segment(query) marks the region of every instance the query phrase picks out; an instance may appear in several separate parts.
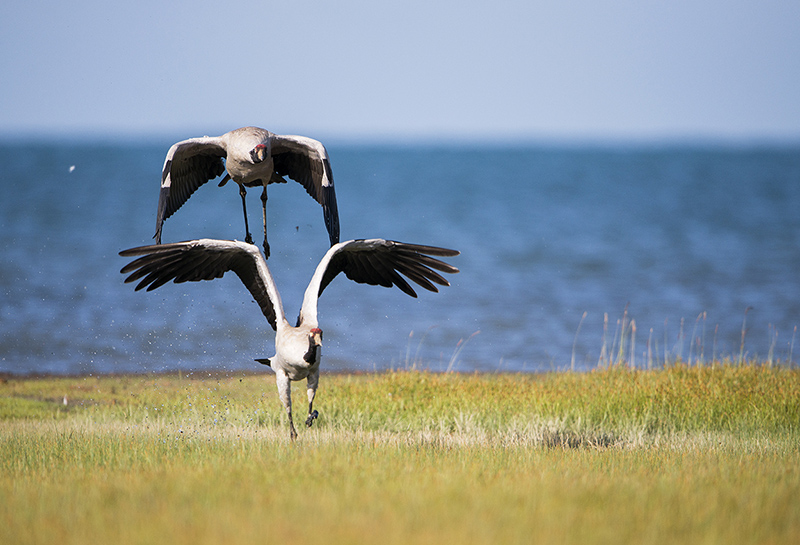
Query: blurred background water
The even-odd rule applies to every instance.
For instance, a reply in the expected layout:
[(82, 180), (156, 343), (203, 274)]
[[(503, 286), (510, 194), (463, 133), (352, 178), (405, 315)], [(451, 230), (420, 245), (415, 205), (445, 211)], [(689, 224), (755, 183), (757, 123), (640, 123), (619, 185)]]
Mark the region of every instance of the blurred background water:
[[(367, 371), (411, 367), (435, 370), (528, 371), (596, 367), (604, 344), (610, 350), (623, 315), (637, 324), (633, 357), (638, 365), (646, 365), (648, 347), (655, 365), (665, 356), (738, 355), (746, 308), (745, 352), (750, 356), (797, 362), (800, 342), (795, 336), (800, 314), (800, 148), (788, 146), (608, 146), (532, 145), (518, 148), (465, 146), (374, 146), (329, 143), (340, 213), (342, 239), (379, 237), (456, 248), (463, 253), (450, 261), (462, 270), (438, 295), (422, 291), (416, 301), (395, 290), (354, 284), (341, 276), (326, 290), (320, 301), (320, 321), (325, 334), (323, 370)], [(273, 333), (239, 280), (233, 275), (211, 282), (165, 286), (151, 293), (137, 293), (122, 281), (120, 250), (152, 242), (161, 168), (170, 140), (107, 143), (43, 141), (20, 144), (0, 143), (3, 169), (0, 220), (0, 372), (74, 374), (184, 370), (263, 370), (252, 358), (273, 356)], [(308, 280), (328, 245), (321, 209), (297, 183), (270, 187), (268, 213), (272, 255), (269, 261), (288, 313), (295, 316)], [(243, 239), (244, 231), (237, 185), (208, 183), (164, 224), (164, 242), (204, 237)], [(249, 190), (249, 219), (255, 238), (260, 241), (260, 190)]]

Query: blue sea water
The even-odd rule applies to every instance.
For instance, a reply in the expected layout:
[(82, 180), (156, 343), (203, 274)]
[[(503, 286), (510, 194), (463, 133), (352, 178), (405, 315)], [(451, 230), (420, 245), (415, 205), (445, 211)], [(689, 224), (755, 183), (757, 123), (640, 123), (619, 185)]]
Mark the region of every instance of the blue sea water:
[[(365, 371), (412, 367), (436, 370), (533, 371), (597, 367), (604, 344), (607, 352), (618, 350), (620, 321), (626, 323), (626, 358), (638, 366), (657, 365), (667, 356), (708, 360), (713, 354), (739, 356), (746, 315), (744, 351), (749, 356), (796, 362), (800, 356), (800, 319), (800, 148), (789, 146), (601, 146), (535, 145), (513, 148), (468, 146), (364, 146), (329, 143), (344, 239), (378, 237), (456, 248), (463, 253), (450, 261), (461, 269), (450, 287), (412, 299), (397, 290), (360, 285), (338, 277), (320, 299), (320, 321), (325, 333), (323, 371)], [(152, 242), (161, 167), (170, 141), (94, 143), (57, 140), (22, 144), (0, 143), (2, 197), (0, 210), (0, 372), (77, 374), (182, 370), (263, 370), (253, 359), (274, 354), (273, 333), (236, 276), (210, 282), (167, 285), (151, 293), (135, 292), (118, 271), (126, 262), (119, 250)], [(306, 285), (328, 245), (321, 210), (297, 183), (270, 187), (269, 228), (273, 254), (269, 261), (288, 313), (295, 315)], [(243, 239), (244, 232), (236, 184), (219, 188), (211, 181), (164, 225), (164, 241), (206, 237)], [(259, 190), (249, 191), (249, 221), (257, 241), (260, 233)]]

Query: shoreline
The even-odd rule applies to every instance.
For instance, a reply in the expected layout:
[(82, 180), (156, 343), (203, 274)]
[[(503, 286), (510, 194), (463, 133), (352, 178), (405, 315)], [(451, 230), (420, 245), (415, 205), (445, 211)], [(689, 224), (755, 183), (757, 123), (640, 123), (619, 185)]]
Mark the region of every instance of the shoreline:
[[(388, 368), (368, 370), (350, 369), (322, 369), (321, 376), (378, 376), (393, 373), (410, 372), (435, 375), (484, 376), (496, 375), (505, 376), (519, 375), (526, 376), (542, 376), (552, 374), (585, 374), (597, 371), (622, 370), (643, 372), (667, 370), (682, 366), (687, 369), (700, 368), (711, 370), (727, 367), (759, 367), (790, 370), (800, 370), (800, 363), (795, 362), (751, 360), (739, 363), (731, 359), (723, 359), (711, 362), (689, 365), (683, 361), (677, 361), (651, 368), (631, 366), (626, 363), (598, 366), (586, 369), (571, 369), (567, 366), (545, 370), (512, 370), (508, 369), (484, 370), (433, 370), (429, 368)], [(233, 371), (218, 369), (202, 369), (129, 372), (85, 373), (52, 373), (42, 372), (20, 373), (0, 372), (0, 383), (16, 380), (32, 380), (98, 378), (167, 378), (172, 377), (182, 379), (207, 378), (220, 378), (227, 379), (236, 377), (269, 376), (275, 375), (269, 368), (263, 369), (242, 369)]]

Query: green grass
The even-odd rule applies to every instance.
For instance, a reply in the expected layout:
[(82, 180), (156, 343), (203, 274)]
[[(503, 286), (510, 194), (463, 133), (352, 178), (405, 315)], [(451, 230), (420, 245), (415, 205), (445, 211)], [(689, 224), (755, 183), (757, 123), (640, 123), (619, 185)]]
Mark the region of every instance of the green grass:
[[(321, 412), (317, 423), (291, 444), (272, 375), (121, 376), (8, 380), (0, 385), (0, 543), (415, 543), (797, 543), (800, 533), (800, 371), (729, 363), (708, 367), (671, 366), (658, 371), (632, 371), (622, 367), (588, 373), (467, 375), (414, 372), (323, 376), (315, 405)], [(303, 388), (295, 388), (296, 403), (302, 408)]]

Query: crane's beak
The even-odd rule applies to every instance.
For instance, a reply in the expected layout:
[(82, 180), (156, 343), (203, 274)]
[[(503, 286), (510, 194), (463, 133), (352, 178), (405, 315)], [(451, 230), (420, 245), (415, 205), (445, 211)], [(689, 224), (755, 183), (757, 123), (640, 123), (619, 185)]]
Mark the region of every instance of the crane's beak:
[(319, 328), (315, 328), (310, 331), (309, 340), (309, 348), (303, 357), (304, 361), (311, 365), (317, 361), (322, 343), (322, 332)]

